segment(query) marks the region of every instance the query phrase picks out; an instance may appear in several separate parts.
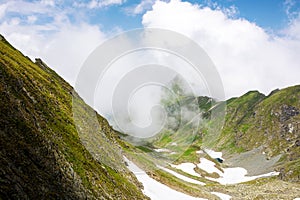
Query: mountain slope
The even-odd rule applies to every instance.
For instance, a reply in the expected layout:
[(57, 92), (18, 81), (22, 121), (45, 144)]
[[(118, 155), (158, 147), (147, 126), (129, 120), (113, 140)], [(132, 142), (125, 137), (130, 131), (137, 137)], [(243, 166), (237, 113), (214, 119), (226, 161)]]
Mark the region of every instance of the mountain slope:
[(256, 111), (254, 111), (256, 105), (263, 100), (264, 100), (265, 96), (257, 91), (251, 91), (237, 98), (233, 98), (226, 101), (226, 106), (227, 106), (226, 110), (225, 123), (222, 132), (221, 138), (222, 142), (221, 144), (224, 143), (223, 147), (230, 151), (229, 147), (236, 148), (236, 143), (238, 142), (239, 134), (234, 132), (238, 132), (237, 130), (245, 131), (248, 127), (250, 125), (244, 125), (243, 122), (248, 120), (249, 115), (251, 118), (251, 114)]
[(225, 124), (217, 147), (230, 153), (249, 151), (255, 149), (261, 149), (260, 152), (266, 154), (268, 159), (281, 154), (281, 158), (277, 164), (277, 168), (281, 173), (280, 178), (290, 181), (300, 181), (300, 85), (274, 91), (268, 96), (265, 96), (256, 91), (248, 93), (238, 98), (227, 101), (227, 111)]
[[(300, 182), (300, 85), (275, 90), (267, 96), (257, 91), (251, 91), (239, 97), (230, 99), (225, 102), (215, 102), (212, 98), (203, 96), (197, 98), (199, 109), (202, 113), (202, 121), (191, 144), (188, 137), (183, 138), (180, 136), (182, 143), (188, 143), (190, 145), (178, 160), (178, 162), (188, 162), (195, 161), (196, 157), (195, 150), (202, 148), (211, 148), (223, 152), (233, 166), (246, 168), (250, 174), (254, 175), (261, 174), (274, 169), (280, 172), (279, 178), (291, 182)], [(173, 152), (183, 146), (181, 143), (177, 142), (175, 136), (177, 136), (179, 131), (175, 130), (171, 134), (169, 130), (163, 131), (163, 137), (158, 137), (153, 144), (157, 148), (166, 148)], [(216, 137), (213, 135), (215, 131), (220, 124), (216, 126), (218, 122), (219, 118), (211, 118), (212, 112), (218, 113), (219, 105), (226, 104), (225, 122), (221, 130), (221, 134)], [(177, 110), (193, 105), (196, 103), (183, 96), (179, 101)], [(187, 127), (183, 132), (190, 133), (196, 129), (193, 127)], [(166, 110), (175, 104), (171, 101)], [(167, 144), (173, 144), (176, 141), (176, 147)], [(208, 136), (208, 129), (213, 137)], [(163, 102), (170, 102), (167, 98)], [(174, 153), (173, 157), (178, 156)]]
[[(72, 107), (72, 87), (38, 59), (35, 65), (29, 58), (25, 57), (8, 43), (4, 37), (0, 36), (0, 91), (1, 95), (0, 106), (0, 148), (0, 199), (128, 199), (145, 199), (139, 187), (141, 187), (134, 176), (128, 171), (121, 157), (117, 155), (110, 155), (118, 165), (118, 169), (114, 168), (94, 159), (81, 142), (73, 120)], [(108, 124), (106, 120), (98, 116), (99, 123), (104, 131), (101, 137), (105, 137), (111, 148), (120, 148), (112, 141), (115, 133)], [(84, 107), (82, 115), (86, 115), (93, 110), (81, 102)], [(99, 150), (100, 155), (103, 152)]]
[[(230, 99), (225, 102), (217, 102), (211, 98), (203, 96), (196, 98), (183, 95), (176, 99), (167, 96), (163, 100), (162, 105), (171, 117), (176, 116), (179, 109), (186, 111), (195, 110), (196, 114), (202, 117), (198, 127), (186, 125), (179, 129), (173, 126), (167, 126), (150, 143), (128, 145), (124, 145), (124, 150), (130, 154), (130, 158), (142, 168), (153, 178), (179, 191), (198, 197), (212, 199), (216, 198), (212, 192), (217, 191), (232, 196), (232, 199), (294, 199), (300, 197), (299, 183), (300, 157), (299, 140), (300, 134), (299, 129), (300, 115), (299, 111), (300, 85), (274, 91), (268, 97), (256, 91), (251, 91), (239, 97)], [(215, 113), (226, 103), (227, 107), (224, 124), (219, 123), (222, 116)], [(206, 184), (198, 187), (190, 183), (196, 180)], [(219, 130), (218, 127), (222, 128), (220, 134), (214, 134), (214, 130)], [(166, 163), (165, 166), (169, 172), (157, 166), (164, 166), (160, 163)], [(200, 109), (194, 109), (194, 105), (198, 105)], [(179, 117), (173, 117), (178, 121)], [(209, 138), (210, 134), (214, 136)]]

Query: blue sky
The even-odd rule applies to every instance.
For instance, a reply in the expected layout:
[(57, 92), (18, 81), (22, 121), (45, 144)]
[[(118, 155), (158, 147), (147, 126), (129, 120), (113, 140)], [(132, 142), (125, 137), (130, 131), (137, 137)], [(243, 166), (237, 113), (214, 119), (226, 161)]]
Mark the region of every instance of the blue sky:
[[(294, 17), (292, 13), (298, 13), (300, 9), (300, 1), (269, 0), (211, 0), (209, 1), (205, 0), (201, 1), (197, 0), (190, 0), (189, 2), (203, 6), (208, 6), (215, 9), (218, 8), (224, 9), (232, 7), (236, 9), (237, 13), (232, 17), (240, 18), (244, 18), (268, 30), (275, 32), (285, 27), (286, 24), (289, 23), (290, 17)], [(115, 27), (119, 27), (125, 30), (142, 27), (141, 18), (145, 11), (151, 9), (151, 3), (146, 6), (146, 10), (138, 14), (134, 14), (130, 13), (129, 9), (141, 3), (141, 1), (137, 0), (128, 0), (121, 4), (113, 4), (104, 8), (96, 8), (89, 10), (89, 14), (87, 18), (91, 23), (101, 25), (104, 29), (108, 31), (115, 28)], [(154, 2), (153, 0), (148, 2)]]
[[(75, 23), (78, 22), (83, 21), (100, 26), (105, 31), (109, 32), (117, 28), (121, 28), (122, 30), (126, 30), (143, 27), (141, 22), (143, 14), (148, 10), (151, 10), (151, 7), (154, 2), (153, 0), (115, 0), (107, 1), (107, 5), (89, 6), (93, 0), (87, 0), (75, 1), (65, 0), (51, 1), (43, 0), (40, 2), (48, 2), (49, 5), (54, 2), (56, 9), (65, 12), (69, 12), (68, 14), (69, 20), (73, 20)], [(300, 12), (300, 1), (294, 0), (201, 0), (191, 0), (186, 2), (188, 2), (202, 6), (208, 6), (214, 9), (225, 9), (234, 7), (236, 11), (235, 15), (232, 17), (239, 18), (244, 18), (268, 30), (275, 32), (285, 27), (288, 22)], [(16, 9), (6, 13), (5, 17), (0, 20), (2, 21), (11, 18), (18, 18), (25, 22), (29, 12), (23, 13)], [(132, 13), (130, 10), (143, 2), (147, 2), (144, 10), (137, 14)], [(36, 23), (44, 24), (50, 21), (51, 17), (46, 15), (40, 14)], [(39, 1), (16, 1), (15, 6), (19, 5), (23, 5), (23, 2), (37, 3)], [(1, 4), (4, 4), (10, 1), (2, 1)]]
[[(0, 3), (0, 31), (13, 45), (31, 58), (40, 57), (68, 81), (73, 85), (80, 67), (89, 54), (104, 41), (113, 36), (124, 31), (136, 28), (153, 27), (159, 27), (179, 32), (196, 41), (209, 55), (218, 69), (224, 85), (227, 97), (240, 95), (250, 90), (259, 90), (267, 94), (272, 90), (300, 83), (297, 74), (300, 74), (300, 33), (300, 0), (208, 0), (198, 1), (172, 0), (168, 1), (160, 0), (84, 0), (79, 1), (63, 0), (38, 0), (34, 1), (18, 0), (2, 1)], [(251, 81), (247, 80), (250, 76)]]
[[(232, 7), (236, 8), (237, 13), (232, 17), (240, 18), (244, 18), (268, 30), (275, 32), (285, 27), (286, 24), (289, 23), (290, 18), (294, 12), (299, 12), (300, 8), (300, 1), (291, 1), (277, 0), (214, 0), (208, 1), (190, 0), (189, 2), (203, 6), (208, 6), (212, 8), (228, 8)], [(112, 29), (115, 27), (120, 27), (125, 30), (134, 28), (138, 28), (142, 27), (141, 20), (142, 16), (144, 12), (137, 14), (132, 14), (128, 13), (128, 9), (137, 5), (142, 1), (130, 0), (120, 5), (112, 5), (106, 8), (96, 8), (92, 11), (89, 19), (91, 23), (96, 24), (101, 24), (106, 30)], [(151, 4), (146, 8), (151, 10)]]
[[(232, 6), (236, 7), (238, 12), (236, 17), (241, 17), (246, 19), (268, 29), (274, 29), (275, 31), (281, 28), (283, 28), (288, 21), (287, 6), (283, 0), (217, 0), (219, 1), (212, 1), (215, 2), (219, 5), (226, 8)], [(299, 10), (300, 3), (296, 3), (293, 6), (293, 10)], [(201, 3), (201, 1), (191, 1), (197, 3)]]
[[(287, 1), (279, 0), (219, 0), (215, 1), (212, 1), (224, 7), (236, 6), (238, 12), (237, 17), (241, 17), (246, 19), (252, 22), (254, 22), (260, 26), (264, 27), (264, 28), (277, 30), (278, 29), (283, 28), (288, 21), (288, 13), (287, 15), (289, 4)], [(296, 3), (296, 0), (294, 4), (289, 12), (299, 10), (300, 2)], [(196, 3), (200, 1), (194, 1)]]

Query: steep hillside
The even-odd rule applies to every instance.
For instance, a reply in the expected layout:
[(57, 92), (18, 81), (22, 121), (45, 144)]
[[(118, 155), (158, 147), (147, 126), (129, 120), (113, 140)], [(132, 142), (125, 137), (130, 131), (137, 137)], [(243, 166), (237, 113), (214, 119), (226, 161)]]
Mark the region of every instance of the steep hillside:
[(221, 145), (223, 142), (223, 148), (227, 150), (232, 150), (229, 148), (233, 148), (233, 152), (237, 146), (236, 144), (240, 141), (237, 139), (241, 136), (237, 133), (239, 131), (238, 130), (242, 132), (248, 129), (250, 125), (246, 125), (242, 123), (247, 120), (254, 112), (255, 106), (265, 98), (265, 95), (262, 94), (257, 91), (251, 91), (239, 97), (227, 100), (226, 105), (226, 112), (224, 128), (223, 127), (222, 133), (223, 133), (220, 139), (221, 139)]
[[(36, 64), (12, 47), (4, 38), (0, 35), (0, 91), (1, 95), (0, 106), (0, 133), (1, 137), (0, 144), (0, 199), (120, 199), (147, 199), (141, 192), (140, 185), (135, 178), (126, 168), (121, 156), (104, 150), (97, 150), (107, 159), (111, 159), (118, 164), (118, 168), (108, 166), (100, 160), (95, 160), (82, 144), (79, 137), (74, 124), (72, 110), (72, 87), (38, 59)], [(113, 141), (115, 133), (104, 118), (97, 116), (103, 132), (95, 133), (101, 135), (111, 148), (119, 148)], [(82, 117), (94, 111), (80, 100), (82, 107)]]
[(280, 178), (290, 181), (300, 181), (300, 85), (278, 90), (272, 92), (269, 96), (265, 96), (256, 91), (248, 93), (238, 98), (232, 99), (227, 102), (227, 109), (226, 120), (222, 135), (218, 145), (219, 149), (226, 151), (230, 153), (249, 151), (255, 149), (260, 149), (260, 153), (266, 154), (268, 159), (281, 154), (281, 158), (277, 164), (277, 168), (281, 173)]

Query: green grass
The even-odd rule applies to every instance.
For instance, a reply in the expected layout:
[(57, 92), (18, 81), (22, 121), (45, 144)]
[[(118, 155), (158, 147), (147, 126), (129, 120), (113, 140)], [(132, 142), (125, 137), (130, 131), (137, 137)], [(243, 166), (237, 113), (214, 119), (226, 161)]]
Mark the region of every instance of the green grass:
[[(83, 136), (89, 139), (91, 133), (102, 135), (95, 144), (94, 151), (100, 154), (100, 159), (96, 160), (86, 148), (79, 137), (73, 118), (72, 101), (72, 94), (73, 88), (49, 68), (42, 68), (34, 63), (11, 46), (3, 37), (0, 42), (0, 87), (1, 99), (0, 103), (1, 113), (0, 121), (2, 129), (1, 152), (1, 167), (10, 179), (1, 176), (0, 179), (9, 181), (4, 185), (0, 185), (0, 196), (5, 193), (13, 192), (15, 186), (14, 177), (22, 177), (19, 183), (30, 199), (38, 199), (42, 194), (49, 199), (82, 198), (77, 194), (84, 194), (91, 198), (97, 199), (101, 198), (110, 199), (120, 198), (125, 199), (144, 199), (136, 180), (128, 171), (121, 158), (116, 156), (112, 151), (101, 151), (96, 145), (110, 141), (107, 145), (110, 149), (119, 148), (113, 141), (116, 134), (104, 118), (97, 116), (100, 122), (100, 129), (94, 129), (93, 124), (81, 124), (86, 130)], [(88, 119), (89, 112), (95, 112), (78, 97), (77, 101), (82, 117)], [(108, 165), (110, 161), (119, 167), (115, 169), (114, 165)], [(9, 168), (15, 168), (14, 172)], [(15, 195), (25, 195), (20, 193)]]

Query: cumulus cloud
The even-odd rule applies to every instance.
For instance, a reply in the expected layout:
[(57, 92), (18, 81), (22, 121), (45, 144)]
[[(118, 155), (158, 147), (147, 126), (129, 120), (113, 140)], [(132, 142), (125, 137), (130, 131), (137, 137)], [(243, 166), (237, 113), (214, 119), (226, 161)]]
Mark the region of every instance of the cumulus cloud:
[[(66, 10), (62, 10), (55, 6), (54, 1), (48, 1), (50, 0), (32, 3), (23, 1), (11, 1), (6, 4), (6, 12), (11, 13), (16, 12), (21, 13), (27, 17), (23, 19), (16, 17), (10, 18), (8, 17), (1, 21), (0, 26), (0, 31), (15, 47), (19, 49), (33, 60), (37, 57), (41, 58), (50, 66), (72, 84), (74, 84), (75, 79), (82, 64), (87, 57), (106, 37), (104, 33), (100, 30), (98, 26), (82, 22), (75, 23), (71, 23), (68, 16), (70, 11)], [(47, 20), (39, 23), (39, 18), (46, 18)], [(17, 3), (23, 6), (16, 6)]]
[(12, 24), (4, 24), (0, 25), (0, 31), (6, 36), (8, 40), (12, 42), (15, 47), (22, 49), (24, 54), (29, 56), (32, 59), (38, 57), (42, 58), (45, 62), (72, 84), (74, 84), (75, 79), (80, 68), (86, 58), (96, 47), (99, 44), (104, 40), (105, 36), (97, 27), (86, 24), (82, 24), (78, 26), (70, 25), (66, 25), (53, 34), (43, 35), (37, 31), (40, 27), (35, 28), (36, 26), (23, 27), (20, 25), (16, 25)]
[(92, 9), (96, 8), (100, 8), (109, 6), (114, 5), (120, 5), (124, 3), (124, 0), (91, 0), (87, 5), (88, 8)]
[(0, 7), (0, 19), (3, 18), (4, 14), (5, 15), (7, 7), (7, 4), (1, 4)]
[(14, 0), (10, 1), (6, 1), (8, 2), (2, 4), (1, 7), (5, 7), (6, 9), (5, 8), (6, 13), (9, 12), (21, 14), (26, 15), (34, 13), (38, 13), (43, 14), (49, 13), (49, 14), (54, 11), (53, 8), (52, 4), (48, 2), (49, 3), (47, 3), (43, 1), (31, 2), (20, 0)]
[(188, 36), (194, 40), (206, 51), (213, 61), (218, 69), (222, 79), (227, 97), (238, 96), (250, 90), (256, 89), (268, 94), (273, 89), (299, 84), (300, 62), (300, 44), (299, 32), (300, 28), (299, 18), (295, 19), (287, 28), (277, 35), (271, 34), (257, 25), (241, 18), (233, 18), (222, 9), (215, 9), (178, 0), (172, 0), (169, 2), (157, 1), (153, 6), (151, 11), (147, 11), (143, 16), (142, 24), (146, 27), (155, 27), (164, 28), (176, 31)]
[(151, 9), (152, 6), (155, 2), (155, 0), (140, 0), (142, 1), (138, 4), (127, 8), (124, 10), (128, 13), (126, 14), (133, 15), (142, 14), (147, 10)]
[(32, 24), (36, 22), (37, 18), (36, 16), (32, 15), (28, 16), (27, 19), (28, 23)]
[(47, 5), (51, 6), (55, 6), (55, 1), (53, 0), (41, 0), (41, 3)]
[(296, 0), (285, 0), (284, 2), (284, 6), (285, 12), (286, 14), (290, 21), (291, 20), (292, 20), (298, 17), (299, 15), (299, 10), (300, 12), (299, 8), (300, 2)]

